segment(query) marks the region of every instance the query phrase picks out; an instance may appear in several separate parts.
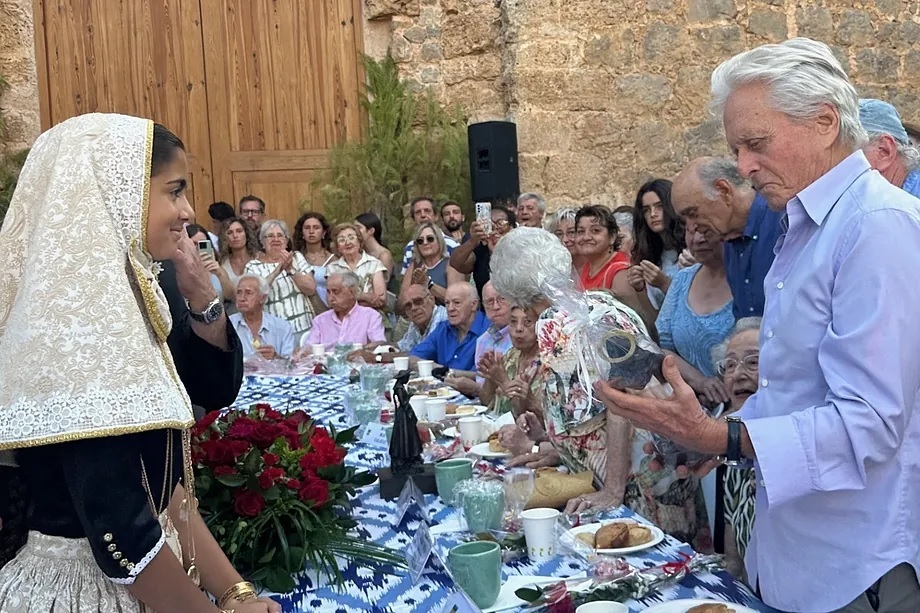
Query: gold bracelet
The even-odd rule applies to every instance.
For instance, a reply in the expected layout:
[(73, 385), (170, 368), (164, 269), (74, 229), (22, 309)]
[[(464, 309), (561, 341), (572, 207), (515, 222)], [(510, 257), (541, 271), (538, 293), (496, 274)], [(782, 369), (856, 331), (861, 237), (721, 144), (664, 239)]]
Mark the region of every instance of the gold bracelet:
[(223, 609), (228, 602), (232, 600), (239, 602), (243, 602), (258, 597), (253, 585), (249, 582), (244, 581), (233, 585), (222, 595), (218, 601), (218, 608)]

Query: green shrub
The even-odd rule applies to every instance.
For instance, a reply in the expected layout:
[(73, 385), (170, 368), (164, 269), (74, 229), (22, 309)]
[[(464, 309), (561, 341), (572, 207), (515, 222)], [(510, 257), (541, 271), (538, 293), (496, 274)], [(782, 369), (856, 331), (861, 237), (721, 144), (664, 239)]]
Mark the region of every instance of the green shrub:
[(439, 202), (450, 199), (460, 203), (471, 217), (470, 187), (466, 119), (460, 107), (444, 108), (429, 91), (415, 93), (399, 76), (395, 62), (389, 57), (379, 62), (365, 56), (367, 82), (366, 91), (359, 93), (362, 106), (367, 114), (361, 142), (345, 142), (330, 152), (330, 168), (313, 181), (310, 197), (301, 202), (301, 209), (321, 208), (331, 220), (348, 221), (366, 211), (374, 211), (381, 219), (384, 237), (391, 251), (400, 257), (403, 245), (412, 237), (413, 225), (406, 218), (408, 201), (419, 195), (432, 196)]

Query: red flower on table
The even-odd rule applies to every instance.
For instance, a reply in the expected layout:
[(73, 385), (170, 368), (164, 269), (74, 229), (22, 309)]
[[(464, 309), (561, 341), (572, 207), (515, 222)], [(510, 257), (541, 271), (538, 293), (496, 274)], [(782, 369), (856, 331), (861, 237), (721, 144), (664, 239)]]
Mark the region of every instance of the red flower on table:
[(292, 423), (296, 426), (298, 424), (307, 422), (309, 420), (309, 416), (305, 411), (298, 409), (288, 414), (287, 421)]
[(259, 428), (261, 423), (247, 417), (242, 416), (234, 420), (227, 432), (227, 437), (242, 440), (250, 440)]
[(261, 422), (249, 438), (249, 440), (261, 449), (265, 449), (272, 445), (276, 440), (284, 436), (284, 431), (278, 424), (267, 422)]
[(265, 500), (261, 494), (247, 490), (239, 490), (234, 493), (234, 509), (237, 514), (244, 517), (256, 517), (261, 513), (265, 506)]
[(263, 461), (265, 465), (270, 467), (275, 465), (279, 462), (279, 458), (277, 455), (270, 453), (264, 453), (263, 456)]
[(328, 500), (328, 483), (321, 479), (310, 477), (305, 479), (302, 483), (298, 493), (301, 500), (305, 502), (313, 501), (315, 507), (322, 507)]
[(208, 429), (218, 418), (220, 415), (220, 411), (212, 411), (207, 414), (203, 417), (195, 424), (194, 428), (197, 433), (201, 433)]
[(297, 479), (291, 478), (286, 481), (285, 485), (290, 489), (296, 491), (301, 487), (301, 481)]
[(335, 442), (325, 430), (317, 428), (314, 432), (311, 442), (312, 452), (317, 455), (317, 467), (324, 467), (338, 464), (342, 462), (345, 456), (345, 450), (336, 446)]
[(285, 474), (283, 469), (279, 468), (267, 468), (259, 475), (258, 480), (261, 487), (266, 490), (270, 488)]

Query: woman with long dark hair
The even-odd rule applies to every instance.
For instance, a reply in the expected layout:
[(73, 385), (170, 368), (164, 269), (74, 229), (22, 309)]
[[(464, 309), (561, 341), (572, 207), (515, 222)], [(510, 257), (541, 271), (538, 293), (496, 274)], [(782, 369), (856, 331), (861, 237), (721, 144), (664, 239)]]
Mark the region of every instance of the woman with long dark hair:
[(366, 212), (356, 217), (356, 225), (360, 231), (365, 251), (371, 256), (380, 260), (386, 268), (385, 280), (388, 284), (393, 277), (395, 263), (392, 255), (386, 247), (383, 236), (382, 223), (378, 216), (373, 212)]
[(671, 278), (679, 270), (678, 257), (685, 247), (683, 226), (671, 203), (671, 188), (672, 182), (666, 179), (653, 179), (640, 187), (636, 197), (634, 219), (634, 245), (631, 256), (630, 283), (637, 292), (647, 292), (648, 300), (656, 311), (660, 308), (669, 287)]
[(224, 300), (230, 304), (234, 303), (236, 296), (236, 286), (248, 262), (258, 257), (260, 250), (257, 234), (252, 226), (239, 217), (231, 217), (221, 222), (219, 232), (219, 243), (220, 247), (217, 259), (219, 266), (213, 273), (219, 279)]
[[(67, 119), (39, 137), (29, 154), (0, 234), (0, 260), (10, 264), (0, 269), (0, 454), (4, 463), (15, 460), (21, 485), (5, 480), (18, 500), (26, 492), (30, 500), (27, 541), (0, 570), (0, 613), (83, 613), (159, 611), (262, 613), (281, 612), (278, 604), (256, 598), (252, 586), (242, 581), (209, 532), (196, 508), (190, 444), (191, 405), (165, 343), (173, 325), (169, 305), (158, 283), (159, 263), (178, 257), (190, 208), (184, 195), (190, 177), (183, 144), (174, 134), (148, 120), (119, 115), (93, 114)], [(15, 527), (25, 505), (5, 506), (3, 524)], [(61, 219), (68, 220), (69, 233), (56, 231)], [(218, 608), (200, 588), (218, 597)]]
[[(326, 266), (336, 258), (331, 247), (331, 227), (325, 216), (317, 212), (310, 211), (305, 213), (297, 220), (292, 240), (294, 249), (302, 254), (313, 270), (313, 274), (316, 284), (316, 296), (322, 304), (313, 303), (314, 311), (318, 313), (325, 309), (326, 303)], [(324, 309), (317, 309), (320, 305)]]

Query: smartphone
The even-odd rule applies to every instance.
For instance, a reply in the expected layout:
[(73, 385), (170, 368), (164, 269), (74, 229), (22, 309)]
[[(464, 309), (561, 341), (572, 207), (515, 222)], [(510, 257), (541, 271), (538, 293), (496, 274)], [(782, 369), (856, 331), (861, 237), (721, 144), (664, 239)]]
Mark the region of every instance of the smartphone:
[(476, 219), (481, 222), (487, 235), (492, 233), (491, 207), (491, 203), (487, 202), (476, 202), (475, 207)]
[(198, 242), (198, 250), (199, 254), (208, 254), (212, 256), (214, 255), (213, 245), (210, 240), (202, 240)]

